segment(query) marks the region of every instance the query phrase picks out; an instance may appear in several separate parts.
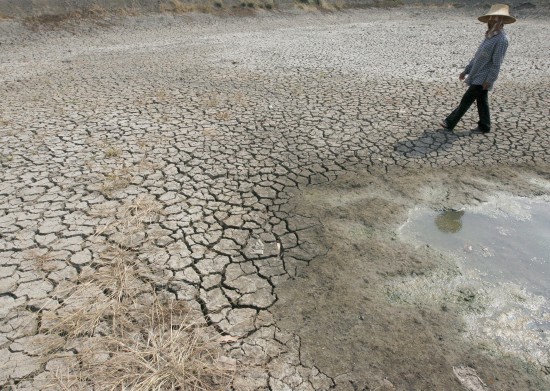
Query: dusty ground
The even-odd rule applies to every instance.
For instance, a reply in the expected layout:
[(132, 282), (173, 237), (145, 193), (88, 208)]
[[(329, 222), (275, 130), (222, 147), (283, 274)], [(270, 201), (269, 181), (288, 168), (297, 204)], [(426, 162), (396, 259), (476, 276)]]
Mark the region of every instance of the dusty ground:
[[(515, 194), (548, 194), (548, 188), (526, 180), (548, 181), (550, 63), (547, 20), (532, 16), (508, 28), (512, 41), (499, 81), (491, 99), (494, 130), (488, 135), (471, 135), (476, 113), (469, 113), (454, 134), (440, 132), (436, 124), (457, 102), (464, 89), (456, 79), (484, 33), (474, 10), (408, 8), (395, 10), (375, 9), (321, 14), (269, 13), (240, 18), (201, 16), (146, 16), (31, 30), (13, 21), (0, 21), (0, 139), (0, 251), (0, 382), (22, 389), (44, 389), (71, 370), (87, 366), (82, 353), (114, 328), (111, 307), (133, 296), (142, 308), (152, 292), (190, 304), (218, 332), (231, 335), (223, 353), (240, 365), (233, 389), (309, 390), (352, 389), (461, 389), (451, 367), (470, 366), (493, 389), (546, 389), (550, 383), (542, 367), (521, 362), (462, 338), (460, 311), (450, 304), (446, 310), (388, 301), (385, 286), (394, 276), (427, 272), (442, 264), (437, 253), (416, 250), (393, 238), (395, 228), (405, 220), (407, 208), (418, 203), (441, 206), (470, 201), (481, 202), (490, 191), (505, 190)], [(102, 280), (121, 268), (132, 273), (119, 290), (120, 279), (109, 286)], [(86, 297), (75, 295), (83, 281), (94, 288)]]

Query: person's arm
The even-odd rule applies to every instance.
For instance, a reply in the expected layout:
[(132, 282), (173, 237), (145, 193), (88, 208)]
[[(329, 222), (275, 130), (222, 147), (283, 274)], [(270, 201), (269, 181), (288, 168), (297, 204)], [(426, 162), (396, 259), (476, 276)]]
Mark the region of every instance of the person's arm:
[(474, 62), (475, 56), (465, 68), (461, 75), (462, 76), (461, 79), (461, 81), (464, 77), (465, 76), (469, 74), (472, 68)]
[(483, 84), (483, 88), (487, 90), (493, 86), (498, 77), (500, 69), (506, 53), (508, 46), (508, 39), (500, 39), (497, 43), (494, 49), (492, 57), (491, 65), (486, 79)]

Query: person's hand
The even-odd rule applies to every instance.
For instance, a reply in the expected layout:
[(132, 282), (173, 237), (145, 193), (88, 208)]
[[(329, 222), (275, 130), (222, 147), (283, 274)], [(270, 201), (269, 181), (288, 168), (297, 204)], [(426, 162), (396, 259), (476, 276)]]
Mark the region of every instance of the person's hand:
[(491, 85), (487, 82), (484, 82), (483, 85), (483, 90), (489, 90), (490, 86)]
[(463, 81), (465, 78), (466, 75), (463, 71), (459, 76), (460, 81)]

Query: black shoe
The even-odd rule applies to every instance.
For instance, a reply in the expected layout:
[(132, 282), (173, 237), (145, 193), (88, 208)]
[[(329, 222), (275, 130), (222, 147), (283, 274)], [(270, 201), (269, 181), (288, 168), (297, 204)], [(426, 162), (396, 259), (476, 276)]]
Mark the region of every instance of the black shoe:
[(453, 129), (449, 127), (449, 126), (446, 120), (441, 120), (439, 124), (444, 130), (448, 131), (452, 131)]
[(490, 130), (485, 130), (481, 129), (479, 126), (471, 130), (471, 133), (474, 134), (486, 134), (490, 133)]

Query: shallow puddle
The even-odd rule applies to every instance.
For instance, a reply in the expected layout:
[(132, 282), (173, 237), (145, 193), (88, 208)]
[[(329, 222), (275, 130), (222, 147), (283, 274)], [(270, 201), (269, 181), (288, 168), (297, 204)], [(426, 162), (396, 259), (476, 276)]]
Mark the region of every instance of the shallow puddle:
[(442, 211), (434, 211), (426, 209), (417, 209), (412, 212), (408, 222), (402, 227), (401, 232), (419, 242), (425, 243), (441, 251), (449, 252), (460, 260), (463, 267), (477, 271), (482, 279), (492, 282), (509, 282), (517, 284), (534, 294), (550, 298), (550, 202), (541, 199), (535, 200), (511, 196), (508, 200), (499, 199), (503, 204), (498, 206), (493, 202), (481, 207)]
[(448, 300), (468, 302), (464, 313), (469, 335), (479, 340), (492, 341), (496, 347), (519, 354), (529, 360), (547, 366), (549, 362), (550, 336), (550, 200), (546, 198), (525, 198), (501, 194), (493, 197), (490, 201), (474, 207), (467, 206), (456, 210), (436, 211), (424, 208), (418, 208), (410, 212), (409, 220), (400, 228), (401, 238), (419, 245), (428, 245), (456, 260), (459, 268), (456, 276), (435, 273), (430, 276), (415, 276), (395, 283), (393, 294), (400, 299), (411, 302), (425, 302), (435, 299), (443, 303)]

